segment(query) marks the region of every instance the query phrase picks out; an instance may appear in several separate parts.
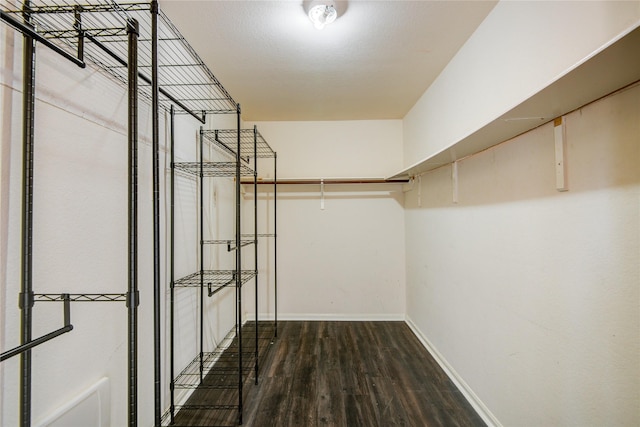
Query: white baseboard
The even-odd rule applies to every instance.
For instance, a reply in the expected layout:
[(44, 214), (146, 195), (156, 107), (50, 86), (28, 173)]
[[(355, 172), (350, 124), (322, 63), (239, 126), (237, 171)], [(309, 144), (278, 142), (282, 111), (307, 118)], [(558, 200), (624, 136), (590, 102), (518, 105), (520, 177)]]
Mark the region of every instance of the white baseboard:
[(489, 427), (502, 427), (502, 425), (486, 406), (453, 368), (419, 329), (411, 319), (410, 317), (406, 316), (405, 321), (412, 331), (441, 367), (478, 414)]
[[(312, 313), (306, 313), (302, 314), (298, 313), (283, 313), (285, 314), (278, 313), (278, 320), (287, 321), (405, 321), (405, 315), (400, 313), (396, 314), (334, 314)], [(259, 320), (274, 321), (274, 316), (272, 312), (268, 314), (259, 314), (258, 316)], [(256, 319), (253, 313), (247, 313), (246, 318), (247, 321), (252, 321)]]

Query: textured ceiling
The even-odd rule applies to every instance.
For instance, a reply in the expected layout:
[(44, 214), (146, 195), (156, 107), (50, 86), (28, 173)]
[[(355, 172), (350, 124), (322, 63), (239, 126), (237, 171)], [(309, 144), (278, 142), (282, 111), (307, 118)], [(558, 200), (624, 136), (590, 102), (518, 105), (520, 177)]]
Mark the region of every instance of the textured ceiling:
[(222, 1), (160, 0), (161, 7), (192, 45), (229, 92), (242, 105), (243, 119), (251, 121), (289, 120), (349, 120), (402, 118), (410, 109), (495, 5), (496, 1), (376, 1), (353, 0), (337, 3), (338, 19), (323, 30), (315, 29), (305, 14), (306, 1)]

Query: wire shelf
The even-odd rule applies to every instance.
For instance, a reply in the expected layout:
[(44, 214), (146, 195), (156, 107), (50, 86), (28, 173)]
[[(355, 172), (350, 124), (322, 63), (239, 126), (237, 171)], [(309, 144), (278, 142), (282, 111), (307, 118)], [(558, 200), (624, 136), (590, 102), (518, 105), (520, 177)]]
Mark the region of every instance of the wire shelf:
[[(236, 249), (236, 239), (229, 239), (227, 240), (203, 240), (203, 244), (226, 245), (227, 245), (227, 251), (232, 251)], [(240, 247), (248, 246), (255, 243), (254, 240), (241, 240)]]
[[(73, 56), (77, 56), (79, 43), (83, 43), (85, 61), (92, 63), (124, 85), (129, 81), (126, 61), (128, 57), (127, 23), (134, 19), (139, 23), (138, 51), (140, 95), (151, 100), (152, 32), (152, 17), (150, 1), (119, 4), (112, 0), (96, 0), (89, 4), (67, 0), (58, 0), (54, 3), (46, 0), (31, 0), (30, 5), (32, 24), (37, 32), (54, 43)], [(166, 110), (172, 104), (199, 118), (202, 114), (233, 113), (238, 112), (238, 105), (166, 15), (160, 10), (158, 14), (157, 39), (158, 45), (158, 82), (160, 90), (159, 105)], [(0, 5), (0, 9), (22, 22), (23, 1), (5, 0)], [(176, 104), (173, 100), (177, 100), (181, 105)]]
[[(217, 288), (232, 285), (236, 282), (236, 270), (205, 270), (203, 273), (203, 281), (205, 285), (211, 284), (212, 286)], [(179, 287), (196, 287), (201, 285), (200, 272), (196, 272), (175, 281), (174, 286)], [(241, 274), (241, 285), (244, 284), (256, 276), (256, 272), (251, 270), (243, 270)]]
[[(214, 410), (237, 410), (239, 407), (238, 403), (233, 404), (200, 404), (178, 405), (175, 406), (176, 411), (191, 411)], [(237, 400), (237, 397), (233, 396), (234, 397), (228, 400)], [(188, 424), (188, 427), (194, 427), (194, 424)], [(220, 426), (217, 423), (216, 426)], [(180, 424), (177, 425), (180, 426)], [(207, 426), (207, 424), (204, 425)]]
[[(202, 172), (204, 177), (235, 177), (237, 172), (236, 167), (236, 162), (205, 162), (202, 166)], [(200, 174), (200, 162), (181, 162), (174, 164), (175, 169), (192, 175), (199, 176)], [(240, 166), (241, 176), (254, 176), (254, 170), (241, 162)]]
[[(275, 237), (275, 234), (273, 233), (261, 233), (257, 234), (258, 239), (259, 238), (264, 237)], [(244, 234), (244, 233), (240, 235), (244, 238), (252, 238), (257, 235), (253, 234)]]
[[(200, 368), (201, 364), (199, 355), (195, 357), (181, 373), (174, 379), (174, 385), (176, 389), (235, 389), (238, 385), (238, 357), (237, 352), (233, 353), (222, 353), (220, 351), (214, 352), (204, 353), (202, 365), (203, 368), (202, 381), (201, 380)], [(250, 373), (254, 370), (255, 364), (255, 352), (243, 352), (243, 362), (242, 371), (246, 374)]]
[[(68, 294), (71, 302), (126, 302), (126, 294)], [(34, 294), (34, 302), (57, 302), (64, 301), (64, 294)]]
[[(275, 157), (275, 153), (263, 137), (257, 130), (251, 129), (240, 129), (240, 156), (243, 158), (271, 158)], [(225, 150), (233, 153), (237, 152), (238, 129), (225, 129), (221, 130), (203, 131), (203, 135), (206, 140), (214, 144), (219, 146)], [(256, 151), (254, 154), (254, 141), (256, 145)]]

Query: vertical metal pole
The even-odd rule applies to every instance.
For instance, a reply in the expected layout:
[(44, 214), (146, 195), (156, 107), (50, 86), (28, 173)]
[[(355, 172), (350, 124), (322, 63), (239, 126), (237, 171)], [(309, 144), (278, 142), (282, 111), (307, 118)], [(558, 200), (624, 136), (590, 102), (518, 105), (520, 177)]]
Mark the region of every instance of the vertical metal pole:
[[(22, 183), (23, 187), (22, 202), (22, 224), (21, 285), (21, 292), (19, 302), (19, 306), (21, 310), (21, 345), (30, 342), (32, 338), (32, 324), (33, 294), (32, 269), (33, 253), (32, 249), (33, 241), (33, 205), (34, 149), (35, 95), (35, 39), (25, 35), (23, 41), (24, 50), (23, 55), (23, 174)], [(25, 427), (31, 426), (31, 380), (32, 366), (31, 349), (21, 354), (20, 363), (21, 376), (20, 381), (20, 426)], [(25, 23), (30, 24), (30, 4), (28, 0), (24, 2), (23, 15)]]
[(274, 293), (275, 329), (275, 336), (278, 337), (278, 153), (273, 153), (273, 283)]
[(203, 128), (200, 126), (200, 159), (199, 163), (200, 167), (200, 192), (199, 196), (200, 202), (200, 269), (200, 368), (200, 382), (202, 383), (203, 379), (204, 363), (204, 348), (203, 344), (204, 336), (203, 328), (204, 318), (204, 217), (204, 189), (203, 154)]
[(138, 27), (137, 21), (132, 20), (127, 23), (128, 41), (128, 171), (128, 208), (129, 212), (128, 223), (128, 282), (129, 286), (127, 299), (128, 315), (128, 421), (130, 427), (137, 427), (137, 308), (139, 303), (138, 282), (137, 247), (137, 157), (138, 135), (138, 57), (137, 53)]
[(255, 332), (255, 384), (258, 385), (259, 363), (259, 357), (258, 340), (259, 336), (258, 325), (258, 292), (259, 288), (258, 283), (258, 221), (257, 217), (258, 213), (258, 188), (257, 184), (258, 174), (257, 138), (257, 126), (254, 124), (254, 150), (253, 154), (254, 160), (254, 264), (256, 272), (255, 275)]
[(154, 338), (154, 414), (155, 426), (161, 426), (161, 304), (160, 263), (160, 206), (159, 140), (159, 113), (158, 38), (158, 0), (151, 0), (151, 66), (152, 80), (151, 84), (152, 92), (152, 153), (153, 161), (152, 167), (153, 183), (153, 230), (154, 252)]
[(82, 10), (82, 6), (76, 5), (74, 9), (74, 19), (75, 17), (74, 28), (78, 31), (77, 42), (77, 56), (80, 61), (84, 61), (84, 31), (82, 27), (82, 18), (81, 14)]
[(171, 171), (170, 184), (171, 188), (170, 213), (170, 237), (171, 241), (170, 254), (170, 347), (170, 408), (171, 424), (174, 424), (175, 406), (175, 395), (174, 350), (175, 342), (174, 333), (175, 289), (174, 285), (175, 277), (175, 259), (174, 257), (175, 247), (175, 151), (174, 142), (175, 144), (175, 133), (174, 129), (175, 125), (175, 111), (173, 105), (170, 106), (170, 140), (171, 148), (170, 155)]
[(278, 317), (277, 296), (277, 273), (278, 269), (277, 264), (277, 153), (274, 153), (274, 306), (275, 322), (274, 320), (275, 328), (275, 336), (278, 337), (278, 327), (277, 322)]
[(236, 233), (236, 297), (237, 301), (236, 308), (236, 325), (238, 344), (238, 424), (242, 424), (243, 402), (242, 394), (243, 392), (242, 354), (242, 284), (241, 243), (241, 181), (241, 122), (241, 112), (240, 103), (237, 106), (237, 141), (236, 164)]

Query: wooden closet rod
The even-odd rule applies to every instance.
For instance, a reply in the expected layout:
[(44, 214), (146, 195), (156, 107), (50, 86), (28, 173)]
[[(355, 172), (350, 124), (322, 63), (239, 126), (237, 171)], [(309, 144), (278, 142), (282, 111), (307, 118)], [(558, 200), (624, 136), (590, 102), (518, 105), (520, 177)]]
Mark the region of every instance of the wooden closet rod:
[[(277, 184), (296, 185), (311, 185), (334, 184), (399, 184), (408, 183), (410, 179), (395, 179), (373, 178), (334, 178), (320, 179), (315, 178), (311, 179), (279, 179), (275, 181), (272, 179), (258, 179), (257, 184), (263, 185), (261, 184), (272, 185)], [(253, 180), (242, 180), (241, 184), (253, 184)]]

